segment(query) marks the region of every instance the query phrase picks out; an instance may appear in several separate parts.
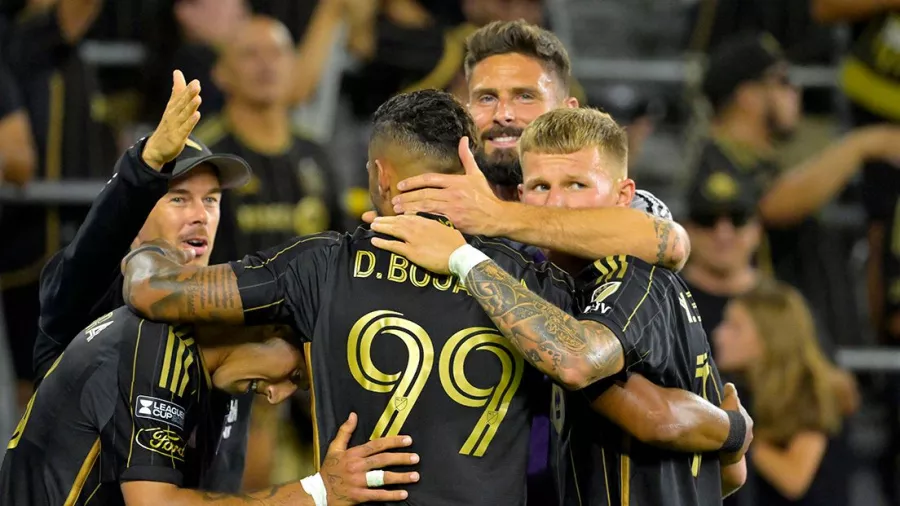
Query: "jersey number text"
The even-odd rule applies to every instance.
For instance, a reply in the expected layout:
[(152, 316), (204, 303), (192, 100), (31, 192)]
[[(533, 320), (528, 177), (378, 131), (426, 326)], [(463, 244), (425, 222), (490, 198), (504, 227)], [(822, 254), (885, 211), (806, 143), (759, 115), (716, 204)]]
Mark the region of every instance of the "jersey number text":
[[(371, 439), (398, 434), (422, 391), (433, 369), (435, 354), (433, 343), (427, 332), (419, 325), (395, 311), (380, 310), (368, 313), (356, 322), (350, 332), (347, 352), (351, 374), (362, 387), (370, 391), (392, 395), (371, 435)], [(452, 400), (466, 407), (485, 408), (479, 420), (460, 450), (460, 454), (481, 457), (495, 435), (520, 384), (525, 367), (524, 360), (495, 329), (487, 327), (470, 327), (455, 333), (446, 343), (440, 353), (438, 361), (438, 374), (443, 389)], [(386, 374), (374, 365), (371, 356), (371, 346), (377, 335), (389, 334), (401, 339), (408, 351), (407, 365), (404, 370)], [(475, 387), (465, 376), (464, 365), (469, 353), (478, 351), (491, 352), (499, 359), (503, 371), (496, 385), (488, 388)]]

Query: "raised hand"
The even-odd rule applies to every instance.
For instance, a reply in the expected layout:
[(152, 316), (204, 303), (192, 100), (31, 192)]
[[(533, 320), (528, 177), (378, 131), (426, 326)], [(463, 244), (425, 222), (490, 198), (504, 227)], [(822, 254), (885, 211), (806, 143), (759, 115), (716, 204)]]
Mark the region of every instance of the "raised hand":
[(410, 215), (389, 217), (376, 217), (370, 226), (373, 231), (392, 236), (399, 240), (390, 240), (377, 237), (372, 238), (373, 246), (404, 256), (412, 262), (437, 274), (449, 274), (449, 259), (454, 250), (467, 243), (460, 232), (436, 220)]
[(195, 80), (185, 85), (185, 78), (180, 70), (174, 70), (173, 75), (173, 86), (171, 95), (159, 124), (144, 146), (142, 158), (147, 165), (158, 171), (168, 162), (174, 159), (181, 153), (190, 134), (201, 118), (198, 109), (201, 103), (200, 93), (201, 89), (199, 81)]
[(753, 438), (753, 421), (742, 405), (738, 396), (735, 386), (731, 383), (724, 384), (723, 396), (720, 408), (727, 411), (739, 411), (746, 422), (746, 432), (743, 446), (739, 452), (728, 454), (721, 454), (720, 459), (723, 465), (729, 465), (739, 462), (748, 450)]
[(486, 178), (479, 168), (469, 147), (468, 137), (463, 137), (459, 144), (459, 155), (465, 170), (465, 175), (452, 175), (429, 173), (406, 179), (398, 184), (398, 188), (402, 193), (393, 199), (394, 211), (399, 214), (413, 214), (419, 212), (428, 212), (446, 216), (462, 232), (475, 235), (496, 235), (498, 221), (502, 221), (503, 202), (495, 196)]
[[(347, 447), (357, 423), (356, 413), (351, 413), (346, 422), (341, 425), (325, 456), (320, 472), (327, 492), (327, 499), (329, 506), (347, 506), (372, 501), (403, 501), (409, 496), (406, 490), (386, 490), (368, 487), (366, 476), (367, 472), (393, 466), (415, 464), (419, 462), (419, 456), (413, 453), (394, 453), (387, 450), (411, 446), (412, 440), (407, 436), (395, 436), (376, 439), (348, 450)], [(416, 483), (419, 479), (418, 472), (404, 473), (384, 471), (383, 484), (388, 485)]]

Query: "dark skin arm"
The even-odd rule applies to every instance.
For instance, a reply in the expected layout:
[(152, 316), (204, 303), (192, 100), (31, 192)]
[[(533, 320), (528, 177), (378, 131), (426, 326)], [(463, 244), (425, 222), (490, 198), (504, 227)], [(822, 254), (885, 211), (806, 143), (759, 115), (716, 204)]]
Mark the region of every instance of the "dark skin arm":
[(655, 446), (677, 451), (690, 452), (717, 452), (726, 441), (731, 424), (725, 411), (689, 391), (677, 388), (664, 388), (654, 384), (642, 376), (633, 374), (624, 382), (617, 382), (591, 403), (592, 408), (619, 426), (641, 442)]
[(609, 329), (593, 322), (581, 322), (529, 290), (492, 261), (484, 261), (471, 269), (466, 278), (465, 283), (471, 294), (479, 303), (498, 328), (531, 364), (569, 389), (576, 390), (621, 371), (624, 366), (623, 350), (619, 341)]
[(206, 323), (243, 324), (244, 320), (242, 301), (238, 289), (238, 281), (233, 269), (228, 264), (205, 267), (182, 265), (190, 260), (188, 253), (173, 247), (164, 241), (152, 241), (144, 245), (163, 249), (164, 254), (157, 249), (142, 249), (126, 258), (123, 270), (124, 286), (123, 296), (127, 304), (143, 316), (156, 321)]

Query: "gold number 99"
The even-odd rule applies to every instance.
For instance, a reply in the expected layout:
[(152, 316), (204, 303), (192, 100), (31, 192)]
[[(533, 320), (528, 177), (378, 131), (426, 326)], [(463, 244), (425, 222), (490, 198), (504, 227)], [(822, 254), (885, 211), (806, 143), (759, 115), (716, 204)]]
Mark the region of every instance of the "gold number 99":
[[(363, 388), (370, 391), (391, 394), (388, 404), (371, 434), (370, 439), (398, 434), (421, 393), (433, 367), (434, 349), (431, 338), (423, 328), (397, 312), (381, 310), (368, 313), (357, 321), (351, 329), (348, 342), (348, 363), (352, 375)], [(495, 329), (484, 327), (472, 327), (460, 331), (451, 336), (443, 348), (439, 358), (439, 377), (443, 389), (452, 400), (464, 406), (484, 409), (478, 422), (460, 449), (460, 454), (482, 457), (496, 433), (520, 384), (524, 370), (524, 360)], [(399, 337), (407, 348), (408, 356), (406, 369), (386, 374), (375, 366), (371, 358), (371, 348), (376, 336), (387, 334)], [(496, 386), (484, 388), (475, 386), (466, 378), (464, 365), (470, 353), (479, 351), (491, 352), (500, 360), (501, 374)]]

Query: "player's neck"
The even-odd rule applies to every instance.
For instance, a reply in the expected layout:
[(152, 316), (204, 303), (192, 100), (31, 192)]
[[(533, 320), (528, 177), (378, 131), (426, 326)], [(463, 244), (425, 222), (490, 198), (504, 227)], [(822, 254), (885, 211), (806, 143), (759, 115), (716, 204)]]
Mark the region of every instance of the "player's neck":
[(714, 137), (751, 149), (759, 156), (766, 156), (774, 150), (772, 138), (767, 125), (762, 122), (742, 117), (736, 114), (724, 114), (715, 120), (711, 127), (711, 131)]
[(198, 348), (201, 355), (203, 364), (210, 376), (222, 365), (235, 346), (231, 345), (224, 345), (216, 346), (200, 345)]
[(255, 151), (265, 154), (275, 154), (280, 153), (288, 149), (291, 143), (291, 125), (288, 111), (282, 106), (260, 106), (238, 100), (232, 100), (225, 106), (223, 113), (228, 121), (229, 129), (237, 137), (240, 142)]
[(720, 273), (704, 267), (693, 262), (689, 262), (685, 267), (682, 273), (683, 278), (692, 285), (710, 294), (729, 297), (748, 292), (758, 283), (760, 274), (758, 270), (751, 266), (728, 273)]

